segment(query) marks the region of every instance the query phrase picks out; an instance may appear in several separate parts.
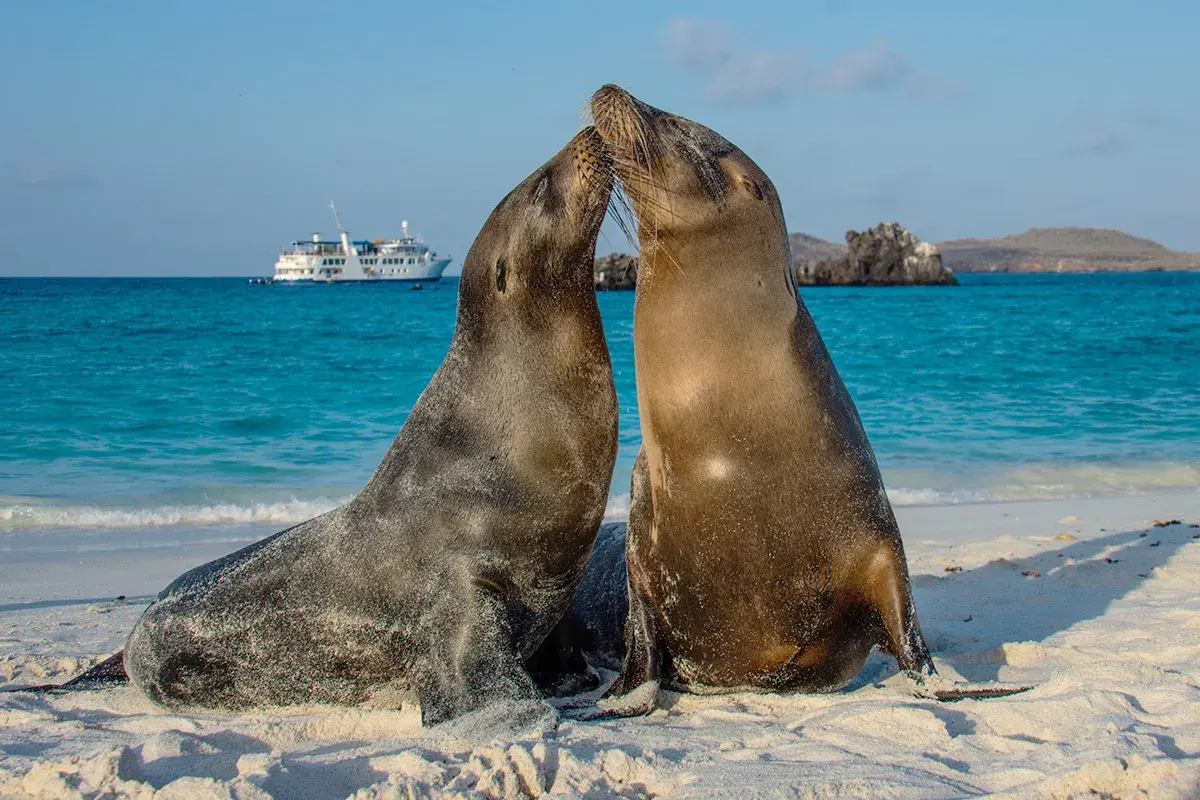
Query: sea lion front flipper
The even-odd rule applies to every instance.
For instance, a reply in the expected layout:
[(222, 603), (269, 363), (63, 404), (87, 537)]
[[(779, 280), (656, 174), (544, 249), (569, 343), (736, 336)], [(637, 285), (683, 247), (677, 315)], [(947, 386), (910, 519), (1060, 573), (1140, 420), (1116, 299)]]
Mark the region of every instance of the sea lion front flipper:
[(48, 684), (31, 686), (14, 689), (5, 689), (0, 691), (60, 694), (65, 692), (103, 689), (128, 683), (129, 679), (124, 667), (122, 650), (102, 661), (83, 673), (62, 684)]
[(954, 702), (965, 699), (986, 699), (1004, 697), (1031, 690), (1035, 686), (996, 683), (974, 684), (935, 680), (914, 684), (912, 693), (918, 697), (932, 699), (942, 702)]
[(474, 581), (464, 597), (446, 599), (443, 611), (448, 618), (432, 632), (427, 663), (413, 683), (421, 708), (422, 725), (431, 726), (495, 703), (533, 701), (543, 705), (540, 694), (526, 670), (515, 648), (502, 589), (491, 580)]
[(626, 625), (626, 650), (624, 662), (617, 678), (597, 704), (606, 716), (628, 717), (648, 715), (656, 706), (660, 686), (663, 656), (658, 634), (657, 624), (649, 604), (642, 598), (631, 580), (629, 587), (629, 613)]
[(974, 685), (947, 680), (938, 674), (920, 628), (906, 570), (898, 559), (895, 548), (887, 547), (877, 555), (870, 586), (875, 609), (883, 623), (886, 639), (885, 647), (897, 660), (900, 667), (912, 682), (912, 692), (915, 696), (946, 702), (953, 702), (964, 699), (983, 699), (1009, 696), (1034, 688), (1028, 685), (982, 684)]
[(878, 643), (897, 660), (899, 667), (917, 684), (937, 674), (927, 645), (921, 632), (902, 551), (897, 540), (879, 546), (864, 577), (864, 593), (868, 598), (883, 628), (885, 641)]
[(626, 649), (620, 673), (597, 705), (605, 716), (631, 717), (649, 714), (656, 706), (664, 657), (657, 622), (652, 607), (637, 584), (637, 573), (634, 556), (639, 540), (649, 535), (654, 513), (647, 454), (644, 445), (636, 458), (631, 477), (630, 512), (626, 530), (626, 579), (628, 606), (625, 628)]
[(97, 689), (126, 684), (130, 681), (124, 665), (124, 651), (120, 650), (94, 666), (80, 675), (63, 684), (62, 688), (68, 690), (84, 690)]

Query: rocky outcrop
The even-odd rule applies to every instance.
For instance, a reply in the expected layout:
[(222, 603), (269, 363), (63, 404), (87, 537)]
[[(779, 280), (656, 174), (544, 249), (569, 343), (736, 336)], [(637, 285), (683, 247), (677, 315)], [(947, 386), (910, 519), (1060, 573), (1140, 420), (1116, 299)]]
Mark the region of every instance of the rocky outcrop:
[(843, 255), (813, 262), (796, 264), (796, 280), (801, 285), (883, 286), (904, 285), (958, 285), (953, 272), (943, 265), (939, 250), (935, 245), (921, 241), (898, 223), (885, 223), (861, 233), (851, 230), (846, 233), (847, 250)]
[(595, 259), (594, 264), (594, 284), (597, 291), (620, 290), (633, 290), (636, 286), (638, 259), (634, 256), (614, 253), (608, 256)]

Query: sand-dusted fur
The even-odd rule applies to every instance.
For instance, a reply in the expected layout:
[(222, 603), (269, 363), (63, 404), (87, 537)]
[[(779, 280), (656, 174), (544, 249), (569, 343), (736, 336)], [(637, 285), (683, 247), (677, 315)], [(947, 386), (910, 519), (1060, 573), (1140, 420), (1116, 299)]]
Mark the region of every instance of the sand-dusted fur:
[(359, 703), (387, 689), (416, 693), (425, 723), (439, 722), (498, 700), (534, 701), (539, 694), (523, 665), (567, 610), (602, 519), (617, 447), (617, 405), (609, 358), (591, 280), (594, 249), (611, 190), (612, 171), (599, 136), (589, 127), (509, 194), (491, 214), (464, 261), (455, 332), (449, 352), (366, 488), (342, 507), (189, 572), (170, 585), (142, 617), (128, 639), (123, 663), (134, 684), (160, 704), (234, 709), (271, 704)]
[(896, 656), (902, 668), (920, 680), (934, 669), (917, 621), (901, 539), (875, 460), (856, 410), (794, 285), (784, 216), (773, 183), (740, 149), (702, 125), (651, 107), (616, 86), (605, 86), (592, 97), (591, 110), (597, 129), (610, 148), (637, 223), (641, 255), (635, 309), (634, 346), (643, 447), (634, 469), (627, 548), (629, 602), (625, 664), (609, 695), (616, 697), (649, 685), (629, 712), (648, 711), (658, 684), (693, 691), (778, 690), (829, 691), (850, 682), (876, 644)]

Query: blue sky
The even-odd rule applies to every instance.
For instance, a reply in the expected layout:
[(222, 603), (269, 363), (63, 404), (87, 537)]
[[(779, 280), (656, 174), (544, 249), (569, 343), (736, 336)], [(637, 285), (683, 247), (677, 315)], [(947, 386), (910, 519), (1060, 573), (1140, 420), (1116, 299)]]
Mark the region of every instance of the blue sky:
[[(75, 2), (6, 3), (0, 22), (0, 232), (7, 244), (0, 274), (170, 275), (269, 274), (280, 245), (318, 229), (331, 234), (330, 198), (355, 236), (395, 235), (401, 219), (458, 264), (494, 203), (574, 134), (588, 95), (605, 82), (618, 82), (646, 101), (703, 122), (735, 142), (763, 167), (778, 187), (790, 229), (840, 241), (845, 230), (897, 219), (925, 240), (1004, 235), (1035, 226), (1080, 225), (1120, 228), (1179, 249), (1200, 250), (1200, 47), (1200, 4), (1193, 2), (870, 2), (863, 0), (700, 2), (511, 3)], [(599, 251), (628, 249), (611, 224)]]

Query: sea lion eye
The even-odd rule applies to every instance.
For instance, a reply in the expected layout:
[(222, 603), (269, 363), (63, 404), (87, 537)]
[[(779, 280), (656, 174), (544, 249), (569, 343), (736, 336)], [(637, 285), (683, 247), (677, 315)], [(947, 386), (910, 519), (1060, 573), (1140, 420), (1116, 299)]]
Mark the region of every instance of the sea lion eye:
[(751, 195), (760, 201), (764, 199), (764, 195), (760, 187), (756, 182), (745, 176), (741, 176), (738, 181), (744, 189)]
[(506, 289), (506, 260), (502, 257), (496, 262), (495, 269), (495, 281), (496, 287), (499, 292), (504, 293)]

